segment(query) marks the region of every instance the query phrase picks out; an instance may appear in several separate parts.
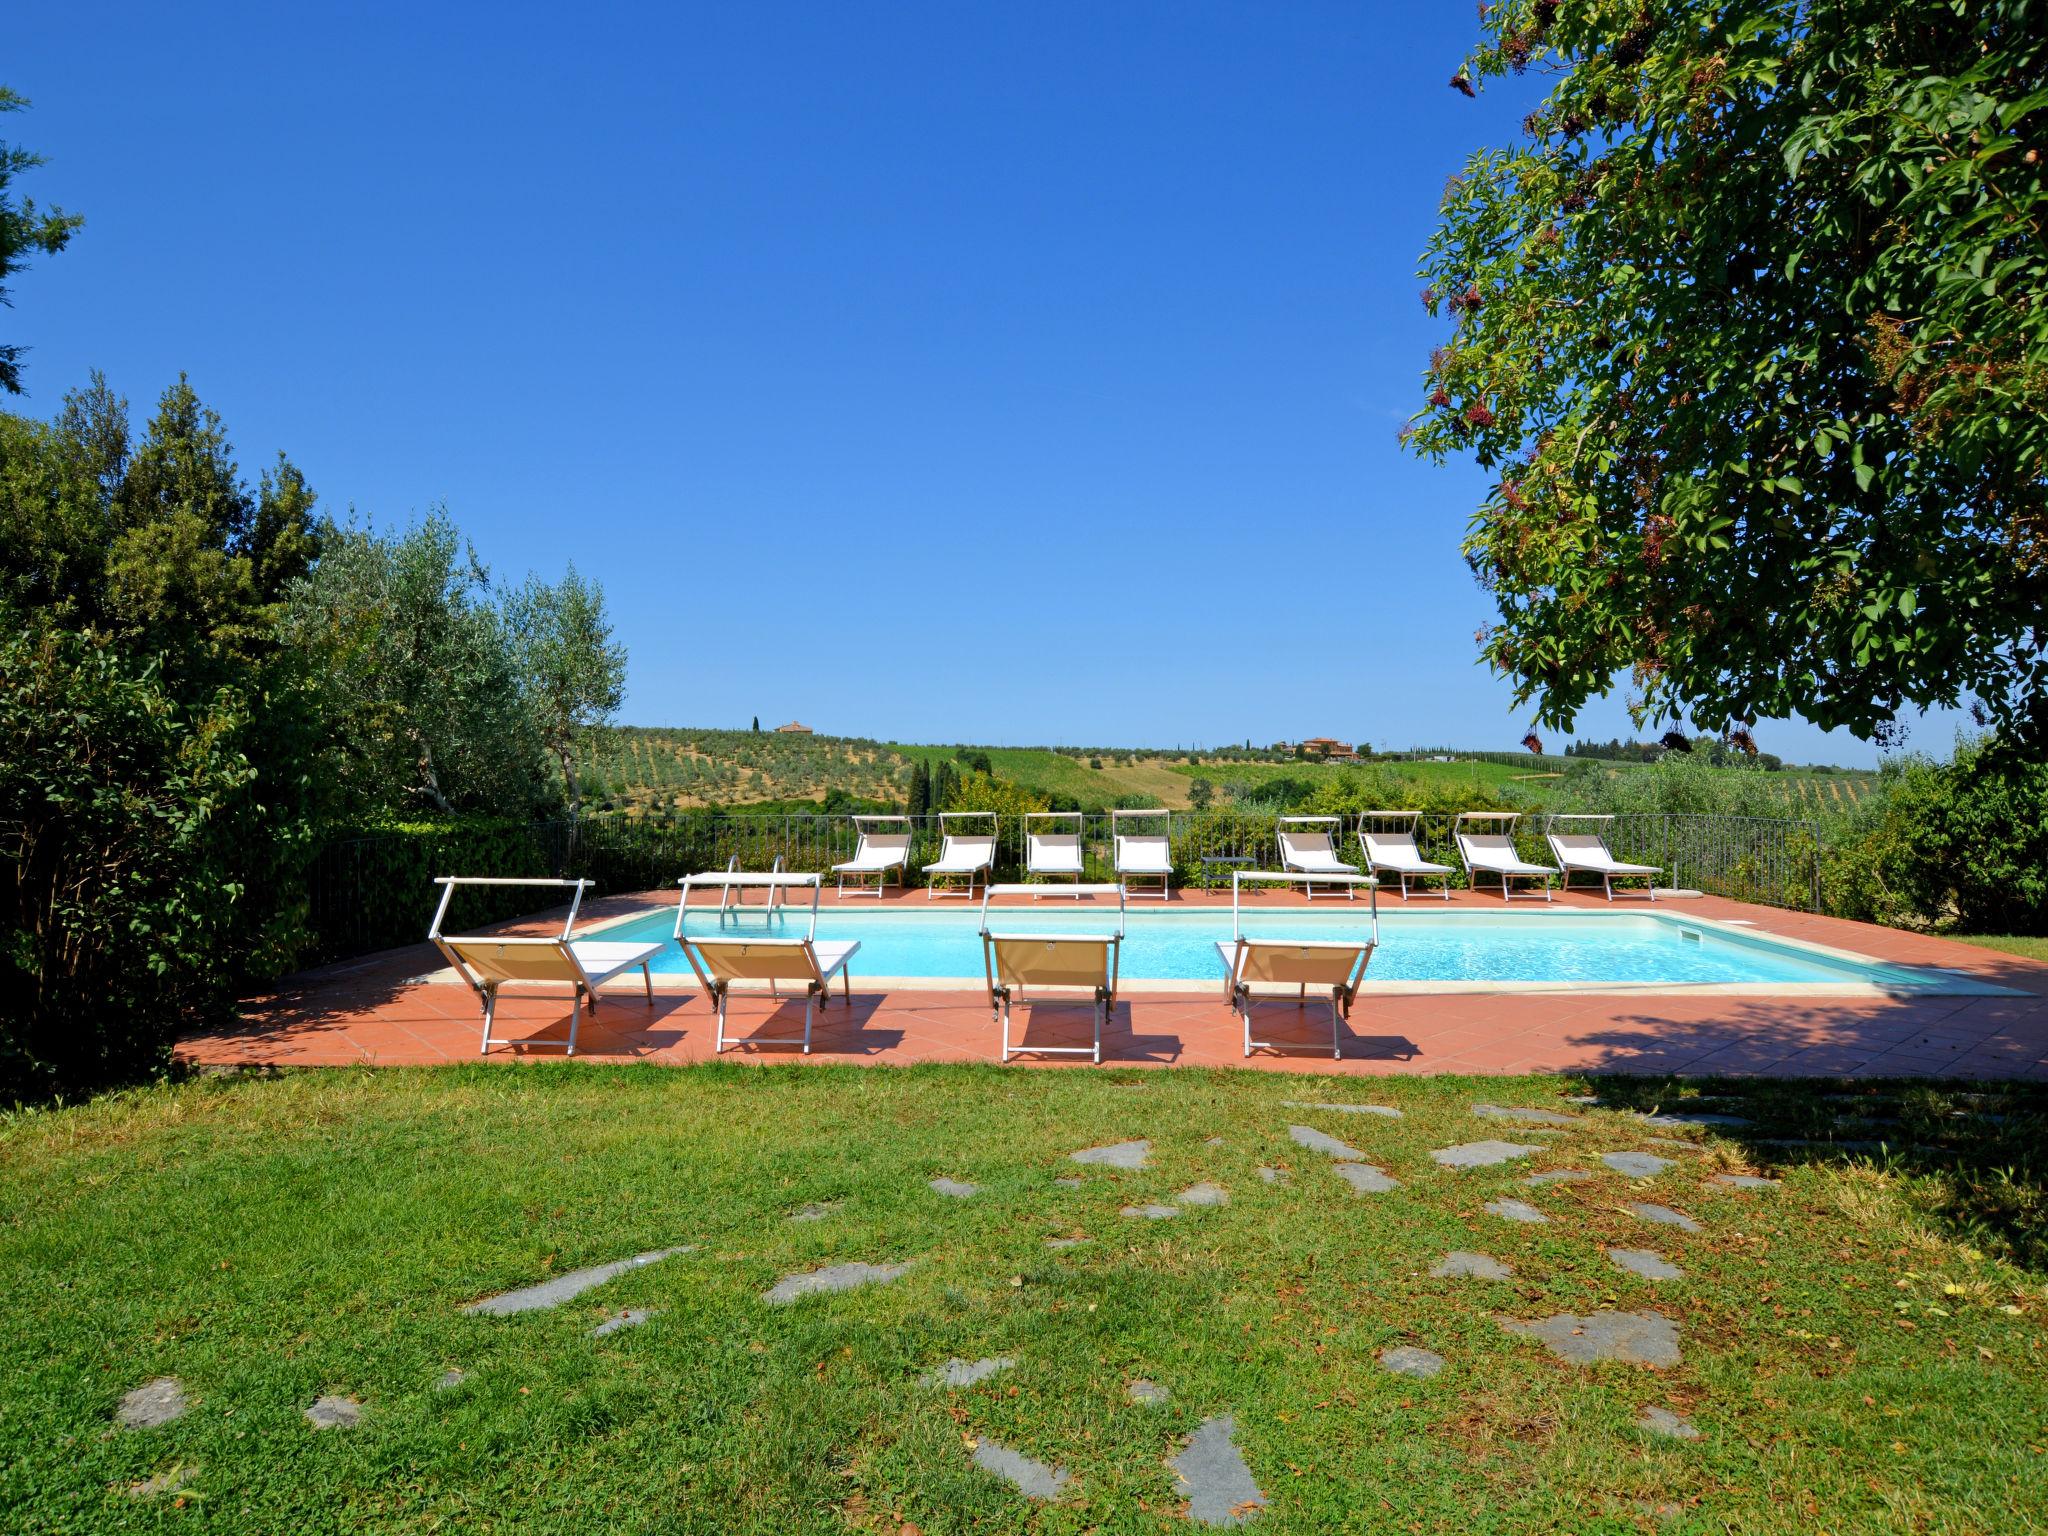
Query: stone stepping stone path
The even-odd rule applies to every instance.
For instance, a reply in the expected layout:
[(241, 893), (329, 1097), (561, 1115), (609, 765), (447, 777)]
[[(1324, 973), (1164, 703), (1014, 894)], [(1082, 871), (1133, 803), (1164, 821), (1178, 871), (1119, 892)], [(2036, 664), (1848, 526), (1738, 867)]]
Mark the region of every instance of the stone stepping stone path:
[(1486, 1140), (1430, 1151), (1431, 1159), (1443, 1167), (1463, 1169), (1494, 1166), (1542, 1151), (1541, 1147), (1494, 1140)]
[(1521, 1200), (1510, 1198), (1503, 1198), (1485, 1203), (1484, 1210), (1498, 1217), (1524, 1224), (1546, 1224), (1550, 1219), (1543, 1211)]
[(176, 1377), (164, 1376), (152, 1380), (126, 1393), (115, 1410), (114, 1421), (118, 1428), (126, 1430), (153, 1428), (174, 1421), (188, 1412), (190, 1405), (180, 1381)]
[(1480, 1118), (1517, 1121), (1525, 1124), (1573, 1127), (1584, 1123), (1582, 1118), (1541, 1109), (1520, 1107), (1505, 1107), (1487, 1103), (1474, 1103), (1471, 1113)]
[(304, 1416), (316, 1431), (332, 1428), (346, 1428), (355, 1426), (362, 1418), (363, 1406), (358, 1400), (343, 1395), (322, 1395), (304, 1410)]
[(1524, 1185), (1541, 1186), (1556, 1182), (1577, 1182), (1591, 1179), (1595, 1176), (1590, 1171), (1574, 1168), (1566, 1168), (1541, 1172), (1530, 1175), (1521, 1181)]
[(1171, 1395), (1168, 1389), (1152, 1381), (1140, 1378), (1132, 1380), (1127, 1387), (1128, 1400), (1135, 1404), (1154, 1405), (1163, 1404), (1170, 1400)]
[(1261, 1167), (1257, 1169), (1257, 1176), (1268, 1185), (1277, 1185), (1286, 1183), (1288, 1177), (1285, 1171), (1269, 1167)]
[(1151, 1146), (1150, 1140), (1136, 1140), (1086, 1149), (1070, 1154), (1070, 1159), (1078, 1163), (1127, 1169), (1138, 1169), (1146, 1166)]
[(1680, 1363), (1680, 1335), (1678, 1326), (1655, 1312), (1602, 1312), (1587, 1316), (1560, 1314), (1531, 1322), (1502, 1317), (1501, 1326), (1509, 1332), (1541, 1340), (1558, 1359), (1577, 1364), (1613, 1361), (1663, 1368)]
[(1079, 1246), (1089, 1243), (1089, 1238), (1076, 1236), (1050, 1238), (1045, 1240), (1045, 1246), (1049, 1249), (1065, 1249)]
[(1411, 1346), (1400, 1346), (1385, 1350), (1378, 1357), (1382, 1367), (1390, 1373), (1420, 1379), (1430, 1379), (1441, 1373), (1448, 1364), (1443, 1357), (1429, 1350)]
[(1700, 1438), (1700, 1431), (1690, 1420), (1665, 1407), (1652, 1405), (1645, 1407), (1634, 1423), (1639, 1430), (1667, 1438), (1693, 1440)]
[(502, 1316), (557, 1307), (579, 1295), (620, 1275), (694, 1250), (694, 1244), (641, 1253), (627, 1259), (571, 1271), (544, 1282), (470, 1303), (461, 1309), (464, 1313)]
[(1435, 1278), (1469, 1278), (1489, 1280), (1506, 1280), (1512, 1277), (1512, 1269), (1501, 1261), (1482, 1253), (1454, 1250), (1428, 1272)]
[(955, 1180), (949, 1177), (940, 1177), (928, 1180), (928, 1185), (935, 1192), (946, 1197), (964, 1199), (973, 1197), (980, 1192), (980, 1186), (969, 1182)]
[(1780, 1187), (1780, 1180), (1760, 1176), (1737, 1174), (1720, 1174), (1711, 1178), (1708, 1182), (1719, 1187), (1743, 1190), (1754, 1190), (1775, 1189)]
[(1317, 1101), (1283, 1100), (1283, 1107), (1312, 1109), (1345, 1114), (1378, 1116), (1391, 1119), (1405, 1118), (1402, 1110), (1392, 1106), (1368, 1104), (1326, 1103)]
[(1052, 1181), (1055, 1186), (1070, 1189), (1079, 1189), (1085, 1186), (1085, 1180), (1077, 1177), (1063, 1177), (1055, 1177)]
[(1334, 1165), (1333, 1172), (1359, 1194), (1387, 1193), (1400, 1187), (1400, 1182), (1375, 1165), (1359, 1162), (1342, 1162)]
[(1175, 1474), (1179, 1491), (1188, 1503), (1188, 1519), (1209, 1526), (1232, 1527), (1244, 1524), (1268, 1502), (1234, 1443), (1234, 1416), (1224, 1415), (1206, 1419), (1198, 1428), (1185, 1450), (1168, 1464)]
[(1683, 1278), (1683, 1271), (1652, 1250), (1614, 1248), (1607, 1250), (1610, 1261), (1623, 1270), (1650, 1280), (1674, 1280)]
[(1194, 1206), (1223, 1206), (1229, 1204), (1229, 1196), (1226, 1190), (1220, 1186), (1209, 1182), (1202, 1182), (1183, 1190), (1176, 1198), (1180, 1204)]
[(1640, 1219), (1657, 1224), (1672, 1226), (1684, 1231), (1696, 1233), (1702, 1229), (1693, 1219), (1669, 1207), (1652, 1203), (1628, 1203), (1625, 1208)]
[(624, 1330), (640, 1326), (659, 1314), (662, 1308), (636, 1309), (628, 1308), (609, 1318), (589, 1331), (589, 1337), (602, 1338)]
[(965, 1387), (974, 1385), (1015, 1366), (1014, 1357), (992, 1357), (970, 1362), (956, 1357), (921, 1377), (921, 1384), (925, 1386)]
[(1138, 1205), (1128, 1205), (1122, 1208), (1121, 1215), (1127, 1218), (1139, 1218), (1151, 1220), (1161, 1220), (1177, 1217), (1180, 1213), (1179, 1207), (1175, 1206), (1153, 1203)]
[(1646, 1125), (1661, 1128), (1687, 1128), (1691, 1127), (1726, 1128), (1747, 1126), (1752, 1122), (1744, 1117), (1723, 1113), (1692, 1111), (1667, 1111), (1658, 1113), (1639, 1115), (1639, 1119)]
[(1639, 1151), (1601, 1153), (1601, 1160), (1609, 1169), (1633, 1178), (1652, 1178), (1676, 1165), (1674, 1160)]
[(869, 1284), (889, 1283), (909, 1271), (910, 1264), (876, 1265), (863, 1262), (849, 1262), (785, 1276), (762, 1297), (769, 1305), (786, 1305), (808, 1295), (845, 1291)]
[(1288, 1128), (1290, 1137), (1298, 1145), (1310, 1150), (1318, 1151), (1340, 1160), (1363, 1161), (1365, 1154), (1337, 1139), (1312, 1127), (1291, 1124)]
[(811, 1222), (824, 1219), (835, 1213), (836, 1203), (814, 1203), (806, 1205), (797, 1211), (790, 1214), (787, 1219), (793, 1222)]
[(467, 1372), (459, 1368), (448, 1368), (435, 1380), (434, 1389), (438, 1392), (449, 1391), (463, 1384), (467, 1378)]
[(978, 1442), (973, 1453), (974, 1464), (1008, 1482), (1026, 1497), (1036, 1500), (1049, 1500), (1057, 1497), (1071, 1479), (1066, 1470), (1048, 1465), (985, 1438)]

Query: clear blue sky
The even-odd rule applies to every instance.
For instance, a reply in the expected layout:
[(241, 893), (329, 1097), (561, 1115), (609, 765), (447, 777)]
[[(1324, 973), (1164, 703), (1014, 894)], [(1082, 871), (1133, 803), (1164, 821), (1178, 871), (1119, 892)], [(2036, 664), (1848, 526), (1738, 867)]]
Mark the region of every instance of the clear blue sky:
[[(30, 345), (28, 410), (46, 413), (95, 366), (144, 413), (181, 368), (226, 419), (250, 473), (286, 449), (332, 509), (397, 524), (443, 501), (500, 577), (576, 564), (603, 582), (631, 657), (629, 722), (776, 725), (905, 739), (1173, 745), (1328, 734), (1386, 744), (1509, 748), (1527, 724), (1475, 657), (1473, 632), (1491, 613), (1456, 552), (1479, 472), (1418, 464), (1395, 445), (1440, 327), (1422, 312), (1414, 270), (1445, 178), (1477, 144), (1505, 139), (1534, 100), (1534, 80), (1466, 101), (1445, 86), (1474, 31), (1472, 6), (1273, 3), (748, 4), (577, 9), (557, 6), (30, 6), (9, 17), (2, 80), (34, 102), (4, 129), (51, 158), (24, 189), (87, 215), (73, 249), (18, 278), (9, 337)], [(1874, 761), (1870, 747), (1792, 723), (1758, 730), (1762, 746), (1802, 760)], [(1581, 734), (1628, 733), (1618, 700), (1580, 718)], [(1945, 747), (1948, 720), (1921, 725), (1915, 745)]]

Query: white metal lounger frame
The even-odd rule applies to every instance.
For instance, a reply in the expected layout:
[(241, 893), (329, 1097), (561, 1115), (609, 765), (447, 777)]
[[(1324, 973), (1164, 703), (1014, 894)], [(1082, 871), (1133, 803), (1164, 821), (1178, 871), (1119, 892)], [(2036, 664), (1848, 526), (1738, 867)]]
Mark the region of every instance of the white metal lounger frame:
[[(1391, 871), (1399, 875), (1401, 899), (1405, 902), (1409, 896), (1409, 878), (1421, 880), (1441, 876), (1443, 881), (1441, 895), (1447, 903), (1451, 900), (1451, 881), (1456, 869), (1422, 858), (1415, 837), (1422, 813), (1418, 811), (1369, 811), (1361, 813), (1357, 835), (1369, 872)], [(1376, 839), (1389, 836), (1404, 838), (1415, 856), (1413, 862), (1405, 864), (1375, 848)]]
[[(1318, 876), (1326, 884), (1343, 885), (1348, 900), (1355, 900), (1354, 886), (1360, 876), (1355, 867), (1345, 864), (1336, 856), (1335, 845), (1342, 832), (1342, 817), (1327, 815), (1296, 815), (1279, 817), (1276, 823), (1276, 837), (1279, 842), (1282, 862), (1288, 871)], [(1318, 867), (1304, 861), (1289, 845), (1290, 830), (1296, 830), (1309, 835), (1321, 835), (1327, 845), (1332, 867)], [(1303, 881), (1305, 898), (1312, 901), (1314, 896), (1314, 881)]]
[[(1053, 878), (1071, 878), (1077, 883), (1073, 895), (1080, 900), (1083, 879), (1085, 816), (1079, 811), (1026, 812), (1022, 817), (1026, 847), (1026, 874)], [(1072, 867), (1047, 867), (1041, 863), (1041, 842), (1049, 850), (1071, 847), (1075, 857)], [(1052, 830), (1034, 830), (1033, 822), (1071, 823), (1072, 833)], [(1033, 900), (1045, 894), (1042, 888), (1032, 888)]]
[[(1559, 871), (1529, 863), (1514, 852), (1517, 868), (1503, 868), (1481, 859), (1475, 862), (1468, 838), (1484, 835), (1495, 835), (1507, 838), (1512, 849), (1513, 829), (1521, 817), (1515, 812), (1468, 812), (1460, 812), (1453, 822), (1453, 836), (1468, 874), (1468, 889), (1477, 889), (1478, 876), (1483, 873), (1500, 877), (1504, 902), (1517, 898), (1510, 885), (1511, 879), (1543, 879), (1541, 898), (1547, 903), (1552, 901), (1551, 880)], [(1486, 832), (1465, 830), (1468, 824), (1476, 828), (1491, 828)], [(1523, 899), (1536, 899), (1535, 893), (1523, 892)]]
[[(1606, 842), (1605, 827), (1616, 819), (1613, 814), (1546, 814), (1544, 825), (1546, 841), (1560, 869), (1563, 889), (1571, 891), (1570, 879), (1574, 870), (1595, 874), (1601, 878), (1605, 897), (1610, 903), (1615, 900), (1612, 879), (1645, 879), (1644, 895), (1652, 902), (1656, 901), (1655, 880), (1662, 868), (1616, 860)], [(1601, 860), (1589, 859), (1572, 851), (1565, 840), (1574, 836), (1590, 838), (1598, 844)], [(1560, 828), (1559, 823), (1593, 824), (1583, 830)]]
[[(805, 1016), (802, 1036), (781, 1037), (751, 1036), (743, 1044), (799, 1044), (806, 1055), (811, 1047), (814, 1006), (829, 1006), (829, 983), (835, 970), (841, 977), (843, 998), (850, 1002), (850, 959), (859, 947), (857, 942), (834, 954), (830, 964), (822, 964), (814, 938), (823, 878), (816, 874), (772, 872), (765, 874), (726, 870), (683, 876), (673, 934), (707, 994), (713, 998), (716, 1016), (715, 1055), (724, 1052), (730, 980), (720, 980), (685, 928), (691, 890), (718, 887), (722, 891), (718, 914), (721, 930), (731, 914), (726, 901), (735, 890), (766, 887), (770, 894), (770, 918), (780, 904), (779, 893), (787, 889), (808, 889), (811, 893), (809, 924), (804, 937), (747, 939), (742, 947), (804, 955), (810, 975), (780, 979), (805, 981)], [(777, 976), (766, 976), (770, 998), (780, 998)], [(728, 944), (733, 940), (722, 937), (701, 942)]]
[[(483, 1017), (480, 1053), (487, 1054), (492, 1045), (523, 1045), (546, 1049), (560, 1045), (573, 1056), (583, 1004), (595, 1015), (600, 984), (636, 966), (642, 970), (647, 1003), (653, 1005), (649, 962), (659, 946), (620, 946), (612, 962), (592, 969), (571, 941), (583, 894), (595, 883), (585, 879), (443, 876), (433, 881), (444, 888), (430, 926), (429, 940), (482, 1001)], [(461, 886), (514, 886), (574, 890), (560, 936), (546, 937), (444, 935), (441, 929), (455, 890)], [(500, 987), (521, 980), (571, 982), (574, 992), (567, 1042), (494, 1037), (492, 1031)], [(552, 951), (562, 959), (559, 976), (526, 978), (490, 976), (462, 951), (468, 946), (491, 947), (501, 955)]]
[(929, 864), (925, 870), (928, 876), (928, 900), (935, 899), (939, 878), (965, 874), (968, 882), (964, 895), (971, 900), (977, 874), (986, 887), (992, 870), (996, 842), (1000, 834), (1000, 821), (996, 812), (941, 812), (939, 818), (942, 842), (940, 858), (934, 863), (938, 866), (953, 865), (952, 847), (955, 840), (978, 842), (983, 840), (981, 834), (955, 834), (949, 824), (955, 821), (985, 820), (990, 828), (986, 838), (988, 850), (972, 867), (936, 868)]
[[(1164, 809), (1114, 809), (1110, 812), (1114, 858), (1114, 867), (1120, 881), (1129, 891), (1134, 880), (1158, 879), (1160, 883), (1158, 894), (1162, 900), (1169, 900), (1172, 874), (1171, 847), (1171, 812)], [(1142, 844), (1149, 846), (1156, 843), (1165, 856), (1163, 868), (1134, 868), (1126, 857), (1126, 844)], [(1138, 822), (1140, 818), (1158, 818), (1163, 829), (1160, 833), (1132, 833), (1122, 829), (1127, 822)]]
[[(1109, 1012), (1113, 1008), (1120, 972), (1121, 945), (1127, 923), (1127, 894), (1121, 883), (1090, 883), (1075, 888), (1078, 897), (1116, 895), (1120, 910), (1114, 934), (1009, 934), (990, 931), (988, 902), (992, 896), (1037, 895), (1036, 886), (1007, 884), (985, 887), (980, 924), (987, 986), (993, 1018), (1001, 1026), (1003, 1063), (1020, 1054), (1086, 1054), (1098, 1065), (1102, 1058), (1102, 1037)], [(1012, 996), (1022, 997), (1026, 980), (1006, 981), (999, 979), (998, 945), (1039, 944), (1050, 951), (1064, 945), (1106, 945), (1109, 964), (1107, 980), (1036, 981), (1039, 986), (1091, 987), (1094, 1013), (1094, 1031), (1092, 1047), (1010, 1046)], [(1045, 1000), (1079, 1004), (1084, 1000), (1077, 997)]]
[(855, 890), (857, 895), (866, 889), (864, 882), (867, 875), (876, 875), (875, 895), (878, 900), (884, 895), (890, 870), (896, 870), (899, 886), (905, 883), (913, 833), (911, 819), (906, 815), (855, 815), (850, 818), (857, 834), (857, 847), (853, 860), (833, 865), (832, 872), (838, 876), (838, 898), (844, 898), (846, 874), (852, 873), (864, 883)]
[[(1328, 1000), (1331, 1012), (1331, 1046), (1333, 1059), (1341, 1060), (1340, 1024), (1349, 1012), (1379, 939), (1377, 923), (1377, 877), (1355, 875), (1346, 877), (1297, 871), (1237, 871), (1233, 872), (1233, 936), (1228, 946), (1219, 941), (1217, 948), (1225, 966), (1224, 996), (1227, 1004), (1236, 1008), (1242, 1018), (1244, 1055), (1248, 1058), (1254, 1049), (1287, 1049), (1287, 1043), (1254, 1040), (1252, 1033), (1252, 979), (1242, 975), (1245, 962), (1255, 946), (1331, 953), (1354, 952), (1358, 958), (1343, 982), (1333, 987)], [(1240, 901), (1243, 882), (1305, 884), (1312, 879), (1366, 886), (1371, 900), (1371, 936), (1362, 946), (1355, 941), (1247, 939), (1242, 934)], [(1305, 1005), (1306, 983), (1302, 982), (1298, 994)]]

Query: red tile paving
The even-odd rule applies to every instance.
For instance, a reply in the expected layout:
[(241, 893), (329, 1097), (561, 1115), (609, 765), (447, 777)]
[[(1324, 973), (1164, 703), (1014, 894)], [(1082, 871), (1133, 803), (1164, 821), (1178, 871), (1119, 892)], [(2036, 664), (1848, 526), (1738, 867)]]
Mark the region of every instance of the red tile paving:
[[(1660, 905), (1660, 910), (1753, 922), (1758, 929), (1905, 966), (1954, 968), (2023, 996), (1806, 997), (1563, 990), (1361, 995), (1348, 1024), (1341, 1063), (1313, 1049), (1242, 1056), (1239, 1021), (1215, 989), (1127, 996), (1118, 1004), (1104, 1042), (1106, 1064), (1225, 1066), (1365, 1075), (1398, 1073), (1661, 1072), (1836, 1076), (1947, 1076), (2048, 1080), (2048, 967), (1961, 943), (1819, 916), (1708, 898)], [(415, 1065), (474, 1059), (479, 1053), (480, 1008), (467, 987), (423, 978), (441, 968), (438, 953), (423, 943), (301, 973), (244, 1003), (241, 1023), (180, 1041), (179, 1058), (203, 1066)], [(856, 974), (851, 1002), (820, 1011), (809, 1058), (786, 1046), (729, 1049), (731, 1060), (897, 1063), (996, 1060), (999, 1039), (980, 991), (863, 988)], [(576, 1060), (690, 1062), (712, 1056), (712, 1011), (696, 989), (658, 991), (650, 1008), (635, 977), (618, 981), (580, 1028)], [(567, 998), (509, 995), (499, 1004), (497, 1031), (541, 1042), (565, 1039), (570, 1008)], [(1258, 1024), (1265, 1038), (1327, 1041), (1327, 1013), (1266, 1004)], [(1031, 1043), (1074, 1044), (1086, 1040), (1086, 1010), (1050, 1007), (1025, 1016)], [(788, 1034), (802, 1009), (749, 997), (732, 1005), (734, 1030)], [(651, 893), (590, 904), (592, 921), (672, 905), (674, 897)], [(561, 1049), (495, 1047), (493, 1061), (561, 1060)], [(1085, 1058), (1016, 1061), (1088, 1071)], [(1458, 905), (1501, 905), (1460, 892)], [(543, 931), (538, 921), (507, 925), (507, 931)], [(918, 891), (887, 898), (927, 905)], [(1197, 904), (1220, 899), (1199, 891), (1184, 899)], [(1596, 897), (1571, 896), (1572, 905), (1602, 905)]]

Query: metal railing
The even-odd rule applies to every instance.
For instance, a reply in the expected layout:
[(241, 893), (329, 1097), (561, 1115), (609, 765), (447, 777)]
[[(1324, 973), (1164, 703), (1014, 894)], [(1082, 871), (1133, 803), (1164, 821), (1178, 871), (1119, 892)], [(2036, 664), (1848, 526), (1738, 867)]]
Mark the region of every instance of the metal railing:
[[(694, 812), (666, 821), (612, 813), (565, 821), (370, 834), (330, 843), (307, 872), (307, 911), (315, 958), (332, 959), (413, 941), (424, 935), (430, 881), (441, 874), (591, 877), (602, 895), (670, 887), (685, 873), (736, 865), (744, 869), (822, 873), (853, 856), (858, 838), (849, 816)], [(1606, 824), (1605, 833), (1617, 859), (1661, 866), (1660, 883), (1780, 907), (1820, 911), (1821, 823), (1806, 820), (1713, 815), (1623, 814)], [(1250, 860), (1253, 867), (1278, 867), (1277, 815), (1226, 807), (1170, 813), (1175, 886), (1227, 889), (1233, 864), (1203, 860)], [(463, 893), (450, 924), (462, 928), (525, 914), (517, 888), (485, 887)], [(1085, 881), (1114, 880), (1113, 834), (1107, 813), (1081, 816)], [(1008, 815), (999, 820), (995, 880), (1027, 881), (1024, 822)], [(1451, 835), (1451, 813), (1424, 813), (1415, 832), (1423, 856), (1462, 870)], [(939, 817), (912, 818), (909, 884), (921, 883), (919, 869), (939, 855)], [(1531, 812), (1517, 825), (1516, 842), (1524, 858), (1550, 865), (1542, 812)], [(1344, 818), (1340, 855), (1363, 866), (1356, 815)]]

